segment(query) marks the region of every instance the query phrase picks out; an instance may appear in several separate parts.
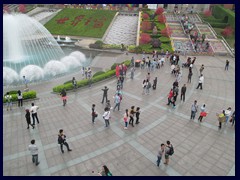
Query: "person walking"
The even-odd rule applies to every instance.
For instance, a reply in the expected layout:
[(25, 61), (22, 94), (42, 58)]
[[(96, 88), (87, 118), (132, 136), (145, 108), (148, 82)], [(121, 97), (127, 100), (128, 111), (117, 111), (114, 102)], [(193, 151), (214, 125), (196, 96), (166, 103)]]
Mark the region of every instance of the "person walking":
[(118, 107), (118, 111), (120, 111), (120, 104), (121, 102), (120, 93), (117, 93), (114, 98), (115, 106), (113, 109), (114, 112), (116, 108), (117, 107)]
[(146, 80), (144, 79), (142, 83), (142, 86), (143, 90), (142, 94), (145, 94), (146, 88)]
[(65, 106), (67, 102), (67, 94), (65, 89), (63, 88), (60, 94), (61, 98), (62, 96), (63, 106)]
[(130, 115), (129, 126), (131, 123), (133, 128), (134, 127), (133, 123), (134, 125), (134, 119), (135, 109), (134, 111), (135, 106), (132, 106), (129, 113), (130, 114), (129, 117)]
[(123, 117), (125, 125), (124, 129), (127, 129), (128, 125), (128, 121), (129, 117), (128, 109), (125, 110), (124, 119)]
[(191, 83), (191, 78), (193, 74), (192, 71), (193, 70), (189, 71), (188, 77), (188, 81), (186, 82)]
[(171, 89), (168, 95), (168, 101), (167, 105), (170, 105), (172, 97), (173, 97), (173, 89)]
[(112, 174), (106, 165), (103, 165), (102, 168), (101, 172), (98, 173), (99, 176), (112, 176)]
[(219, 126), (218, 126), (220, 130), (222, 126), (222, 123), (226, 121), (225, 112), (225, 110), (223, 110), (219, 115), (217, 112), (216, 116), (217, 115), (219, 123)]
[(201, 105), (200, 111), (201, 111), (199, 116), (198, 121), (202, 122), (203, 117), (205, 117), (207, 115), (206, 110), (206, 106), (204, 103), (202, 107)]
[(147, 78), (146, 83), (146, 89), (145, 87), (146, 91), (146, 94), (149, 95), (151, 86), (151, 83), (150, 82)]
[(196, 89), (198, 89), (200, 86), (201, 91), (202, 89), (202, 85), (204, 81), (204, 77), (202, 73), (199, 78), (199, 83)]
[(199, 70), (200, 72), (201, 75), (204, 69), (204, 64), (202, 64)]
[(229, 64), (229, 60), (226, 60), (225, 71), (227, 70), (228, 72)]
[(28, 146), (28, 150), (29, 150), (32, 156), (32, 162), (35, 163), (36, 167), (37, 166), (41, 163), (38, 161), (38, 148), (36, 144), (35, 145), (35, 140), (33, 140), (35, 139), (31, 140), (31, 144)]
[(157, 165), (159, 168), (159, 164), (160, 165), (163, 154), (164, 154), (165, 144), (162, 143), (158, 152), (157, 159)]
[(134, 124), (139, 124), (140, 122), (139, 121), (140, 111), (140, 107), (137, 107), (136, 112), (136, 123)]
[(18, 91), (18, 95), (17, 93), (18, 97), (18, 107), (22, 106), (20, 107), (22, 107), (23, 103), (23, 98), (22, 93), (19, 89)]
[(132, 66), (130, 70), (131, 74), (131, 77), (129, 78), (133, 79), (134, 77), (135, 68), (133, 67)]
[(173, 154), (173, 147), (171, 143), (169, 142), (171, 141), (167, 141), (165, 147), (165, 160), (164, 164), (167, 165), (169, 164), (169, 156)]
[(24, 76), (23, 77), (23, 82), (25, 85), (25, 91), (28, 91), (29, 90), (28, 85), (29, 80)]
[(76, 88), (77, 90), (77, 82), (74, 76), (72, 79), (72, 84), (75, 90)]
[(92, 117), (92, 122), (94, 125), (95, 121), (94, 122), (95, 119), (98, 115), (95, 110), (95, 104), (92, 104), (92, 115), (91, 113)]
[(37, 114), (37, 112), (39, 108), (38, 106), (34, 105), (34, 103), (32, 103), (32, 107), (30, 109), (31, 114), (32, 112), (33, 125), (35, 125), (35, 117), (39, 125), (39, 120)]
[(194, 120), (196, 113), (198, 109), (197, 100), (195, 100), (191, 107), (191, 113), (190, 120), (193, 119)]
[(7, 105), (7, 112), (10, 107), (10, 110), (12, 110), (12, 96), (8, 93), (10, 92), (7, 92), (5, 97)]
[(235, 111), (234, 111), (231, 117), (230, 123), (231, 121), (233, 127), (234, 124), (235, 126)]
[(185, 101), (185, 95), (187, 88), (186, 89), (186, 84), (184, 84), (181, 89), (181, 102), (183, 100), (184, 103)]
[(230, 107), (226, 110), (225, 111), (226, 121), (225, 123), (227, 126), (229, 118), (231, 114), (231, 107)]
[(107, 95), (107, 91), (108, 93), (109, 87), (108, 89), (106, 85), (103, 90), (102, 88), (103, 94), (102, 102), (101, 102), (103, 105), (104, 101), (104, 97), (106, 102), (108, 101)]
[(68, 143), (66, 141), (66, 136), (63, 131), (63, 129), (61, 129), (59, 130), (58, 139), (58, 144), (60, 144), (61, 152), (64, 153), (63, 146), (64, 144), (66, 146), (68, 151), (72, 151), (72, 149), (70, 149)]
[(34, 130), (34, 125), (31, 124), (31, 119), (29, 109), (26, 109), (26, 113), (25, 116), (27, 123), (27, 129), (29, 129), (29, 125), (31, 125)]
[(110, 120), (110, 109), (106, 108), (103, 110), (105, 111), (103, 115), (103, 119), (105, 120), (105, 127), (109, 127), (107, 126), (110, 125), (109, 118)]
[(92, 84), (92, 71), (90, 67), (89, 67), (87, 71), (88, 85), (89, 88), (91, 88)]
[(157, 82), (157, 77), (155, 77), (155, 79), (153, 81), (153, 90), (156, 90)]

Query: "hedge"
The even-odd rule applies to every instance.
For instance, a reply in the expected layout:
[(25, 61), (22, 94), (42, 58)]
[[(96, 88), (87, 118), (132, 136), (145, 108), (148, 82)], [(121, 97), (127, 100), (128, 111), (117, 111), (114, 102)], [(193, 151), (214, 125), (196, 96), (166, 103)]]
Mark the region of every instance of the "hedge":
[(161, 37), (159, 38), (162, 43), (170, 43), (170, 41), (171, 43), (170, 38), (166, 37)]
[[(95, 83), (105, 79), (111, 77), (115, 75), (116, 71), (114, 68), (113, 70), (111, 70), (107, 71), (102, 74), (97, 75), (92, 78), (92, 83)], [(67, 83), (69, 84), (64, 84), (53, 87), (53, 92), (59, 93), (62, 91), (63, 87), (66, 91), (71, 90), (74, 88), (72, 84), (73, 83)], [(77, 81), (77, 87), (82, 87), (88, 85), (88, 79), (83, 79), (85, 80)], [(129, 66), (131, 62), (130, 60), (127, 60), (120, 64), (124, 64), (123, 63), (127, 66)]]
[[(23, 97), (23, 100), (28, 99), (32, 99), (36, 98), (36, 91), (35, 91), (31, 90), (33, 91), (24, 92), (22, 93)], [(17, 93), (15, 94), (11, 94), (12, 98), (12, 102), (18, 101), (18, 99), (17, 95), (18, 97)], [(7, 101), (4, 95), (3, 97), (3, 103), (7, 103), (5, 102)]]
[(96, 72), (93, 76), (93, 77), (97, 76), (101, 74), (102, 74), (106, 73), (103, 71), (100, 71)]
[(210, 23), (212, 27), (217, 28), (224, 28), (230, 24), (226, 23)]
[(231, 27), (235, 28), (235, 13), (228, 9), (227, 9), (220, 5), (216, 5), (215, 7), (214, 5), (213, 12), (213, 16), (218, 19), (223, 19), (227, 16), (228, 17), (228, 21), (227, 22)]

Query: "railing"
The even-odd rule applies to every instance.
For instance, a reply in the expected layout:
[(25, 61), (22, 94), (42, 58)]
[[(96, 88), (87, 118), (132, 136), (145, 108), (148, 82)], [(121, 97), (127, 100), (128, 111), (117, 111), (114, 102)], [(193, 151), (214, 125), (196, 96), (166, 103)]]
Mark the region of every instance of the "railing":
[(197, 15), (200, 19), (201, 19), (203, 23), (208, 25), (208, 26), (217, 38), (221, 39), (224, 45), (225, 46), (232, 57), (235, 57), (235, 52), (233, 48), (231, 48), (231, 46), (227, 43), (226, 39), (222, 36), (217, 34), (215, 30), (214, 30), (210, 24), (211, 23), (209, 23), (202, 19), (202, 18), (199, 14), (198, 12)]

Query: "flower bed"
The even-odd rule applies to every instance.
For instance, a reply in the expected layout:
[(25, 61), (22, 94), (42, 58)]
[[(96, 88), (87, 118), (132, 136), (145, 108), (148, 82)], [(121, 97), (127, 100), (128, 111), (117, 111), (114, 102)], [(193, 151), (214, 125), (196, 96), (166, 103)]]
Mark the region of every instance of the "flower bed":
[(74, 9), (64, 9), (58, 13), (55, 17), (45, 24), (45, 27), (49, 30), (51, 34), (61, 35), (82, 36), (101, 38), (110, 24), (113, 18), (117, 11), (97, 10), (96, 10)]

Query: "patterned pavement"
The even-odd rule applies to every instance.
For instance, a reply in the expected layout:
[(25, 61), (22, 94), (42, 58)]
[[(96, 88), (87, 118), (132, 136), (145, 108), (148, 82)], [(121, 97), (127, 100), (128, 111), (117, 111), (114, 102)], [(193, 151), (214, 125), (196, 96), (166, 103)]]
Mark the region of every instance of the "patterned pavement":
[[(82, 79), (80, 73), (71, 74), (48, 82), (30, 85), (30, 89), (37, 90), (39, 99), (34, 102), (40, 107), (38, 114), (41, 123), (34, 129), (27, 130), (24, 109), (30, 106), (30, 102), (24, 102), (24, 108), (17, 108), (15, 104), (12, 112), (3, 109), (3, 176), (21, 175), (34, 176), (38, 175), (43, 176), (48, 175), (55, 176), (97, 176), (97, 171), (101, 170), (101, 165), (106, 164), (115, 176), (194, 176), (198, 175), (207, 176), (235, 176), (235, 129), (230, 125), (224, 126), (222, 130), (217, 129), (218, 124), (215, 113), (230, 106), (235, 110), (235, 60), (231, 58), (229, 71), (224, 71), (226, 57), (216, 57), (198, 56), (193, 68), (192, 84), (187, 83), (187, 77), (188, 69), (182, 69), (183, 76), (180, 85), (187, 84), (186, 101), (181, 103), (178, 96), (176, 109), (166, 106), (167, 95), (175, 78), (170, 72), (170, 66), (168, 62), (162, 68), (151, 73), (151, 79), (158, 77), (157, 91), (150, 91), (150, 95), (142, 95), (142, 81), (148, 71), (136, 68), (134, 79), (130, 79), (129, 72), (124, 83), (123, 94), (123, 100), (120, 111), (111, 112), (110, 128), (105, 128), (102, 117), (104, 105), (100, 103), (102, 96), (102, 89), (106, 84), (109, 88), (109, 98), (112, 102), (117, 83), (115, 78), (96, 84), (91, 88), (78, 89), (77, 91), (68, 93), (69, 98), (66, 107), (62, 107), (62, 102), (59, 96), (51, 93), (51, 89), (54, 85), (64, 82), (74, 76), (78, 79)], [(161, 143), (171, 140), (176, 152), (170, 158), (170, 162), (168, 166), (161, 164), (159, 169), (156, 165), (156, 154)], [(130, 127), (126, 130), (123, 129), (123, 111), (133, 105), (141, 107), (140, 124)], [(200, 107), (204, 102), (209, 114), (200, 125), (196, 119), (190, 122), (190, 108), (192, 103), (196, 98)], [(64, 128), (69, 144), (73, 151), (62, 154), (57, 143), (57, 135), (60, 128)], [(39, 148), (39, 155), (40, 163), (37, 167), (31, 163), (31, 156), (27, 149), (32, 138), (36, 139), (36, 143)], [(110, 64), (110, 58), (106, 59), (104, 54), (94, 61), (93, 69), (107, 69)], [(205, 79), (202, 91), (196, 89), (201, 64), (205, 65), (204, 73)], [(142, 55), (135, 55), (111, 54), (113, 62), (121, 62), (134, 56), (136, 60)], [(95, 102), (96, 110), (99, 114), (95, 124), (91, 124), (91, 106)], [(186, 58), (181, 56), (180, 59), (185, 62)], [(19, 87), (22, 91), (24, 87)]]

